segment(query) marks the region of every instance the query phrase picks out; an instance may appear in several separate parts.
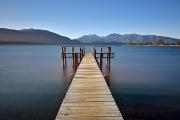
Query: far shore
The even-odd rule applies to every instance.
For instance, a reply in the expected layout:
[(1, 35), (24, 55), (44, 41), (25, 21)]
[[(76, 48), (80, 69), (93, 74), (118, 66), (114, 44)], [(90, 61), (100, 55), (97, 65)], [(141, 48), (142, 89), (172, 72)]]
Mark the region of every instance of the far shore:
[(167, 46), (180, 47), (180, 45), (127, 45), (130, 46), (161, 46), (159, 47)]

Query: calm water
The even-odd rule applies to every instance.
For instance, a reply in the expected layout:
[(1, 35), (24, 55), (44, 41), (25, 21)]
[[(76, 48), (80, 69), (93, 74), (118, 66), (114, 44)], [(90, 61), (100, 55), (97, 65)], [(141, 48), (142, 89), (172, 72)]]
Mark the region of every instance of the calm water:
[[(125, 119), (129, 120), (166, 119), (180, 119), (180, 47), (143, 47), (113, 46), (112, 51), (116, 53), (116, 57), (111, 60), (111, 69), (109, 86), (118, 105)], [(56, 115), (63, 98), (67, 90), (73, 75), (70, 58), (68, 61), (67, 69), (63, 70), (61, 65), (60, 50), (60, 46), (51, 45), (49, 46), (42, 45), (42, 46), (37, 45), (31, 46), (32, 45), (19, 46), (11, 45), (7, 46), (0, 46), (0, 119), (5, 120), (42, 120), (40, 119), (49, 120), (53, 120)], [(89, 51), (91, 50), (91, 46), (87, 46), (85, 50)]]

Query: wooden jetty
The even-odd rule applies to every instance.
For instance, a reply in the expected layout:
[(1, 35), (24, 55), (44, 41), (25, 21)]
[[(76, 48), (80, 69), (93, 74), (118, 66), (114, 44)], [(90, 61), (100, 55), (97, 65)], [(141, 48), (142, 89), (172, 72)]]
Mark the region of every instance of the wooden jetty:
[(101, 72), (94, 56), (92, 53), (85, 53), (85, 54), (75, 74), (71, 84), (62, 103), (55, 120), (123, 120), (123, 118), (115, 102), (113, 97)]
[[(62, 46), (61, 51), (61, 56), (63, 63), (63, 67), (65, 68), (67, 64), (66, 59), (68, 58), (72, 58), (72, 65), (75, 70), (77, 70), (77, 67), (81, 61), (85, 53), (85, 47), (79, 46), (66, 46)], [(106, 51), (107, 52), (103, 52), (103, 50), (104, 49), (100, 48), (100, 52), (96, 52), (96, 50), (97, 49), (93, 48), (92, 52), (100, 69), (101, 70), (102, 70), (103, 60), (103, 58), (106, 58), (106, 65), (109, 66), (110, 69), (110, 59), (115, 57), (115, 53), (112, 53), (111, 51), (111, 47), (108, 47)], [(72, 52), (68, 52), (67, 53), (66, 48), (71, 48)], [(76, 52), (74, 48), (77, 48), (78, 48), (79, 47), (79, 51), (77, 53), (77, 49), (76, 50)]]

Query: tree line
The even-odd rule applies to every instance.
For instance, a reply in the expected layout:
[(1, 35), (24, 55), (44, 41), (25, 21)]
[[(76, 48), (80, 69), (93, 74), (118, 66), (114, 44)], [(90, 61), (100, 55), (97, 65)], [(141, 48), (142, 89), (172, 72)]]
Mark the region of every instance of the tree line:
[(165, 42), (165, 41), (161, 39), (159, 40), (155, 43), (149, 42), (139, 42), (135, 43), (133, 42), (129, 42), (128, 45), (141, 45), (154, 46), (159, 46), (168, 45), (172, 45), (176, 46), (176, 45), (180, 46), (180, 42), (172, 43)]

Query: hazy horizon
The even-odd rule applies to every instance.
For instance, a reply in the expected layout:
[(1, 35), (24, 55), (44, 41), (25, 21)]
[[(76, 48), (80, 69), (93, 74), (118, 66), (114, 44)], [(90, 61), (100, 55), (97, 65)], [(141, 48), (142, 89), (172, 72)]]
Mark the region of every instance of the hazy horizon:
[(29, 29), (40, 30), (47, 30), (47, 31), (55, 33), (62, 36), (67, 37), (73, 40), (76, 39), (77, 39), (83, 36), (88, 35), (96, 35), (100, 37), (105, 37), (111, 34), (115, 34), (124, 35), (134, 34), (141, 35), (152, 35), (159, 36), (168, 37), (176, 39), (180, 39), (180, 38), (177, 38), (169, 36), (162, 35), (150, 34), (145, 34), (131, 33), (127, 33), (123, 34), (119, 33), (110, 33), (105, 35), (101, 35), (94, 33), (85, 34), (80, 36), (76, 38), (71, 38), (71, 37), (60, 34), (46, 29), (36, 28), (29, 28), (17, 29), (5, 28), (1, 28), (0, 26), (0, 29), (4, 29), (17, 30), (25, 30), (23, 29), (27, 30), (25, 29), (29, 30), (27, 29), (31, 30)]

